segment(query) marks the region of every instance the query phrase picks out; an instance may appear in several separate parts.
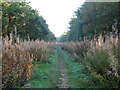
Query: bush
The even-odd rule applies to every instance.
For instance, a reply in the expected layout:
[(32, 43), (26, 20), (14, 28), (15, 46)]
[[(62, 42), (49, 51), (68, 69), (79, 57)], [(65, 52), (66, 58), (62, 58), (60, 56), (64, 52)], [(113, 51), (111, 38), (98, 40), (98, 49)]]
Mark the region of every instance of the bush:
[(105, 75), (105, 74), (110, 68), (110, 62), (108, 53), (104, 51), (101, 50), (97, 51), (99, 50), (95, 51), (95, 53), (90, 53), (92, 52), (88, 53), (87, 53), (85, 61), (86, 65), (92, 67), (90, 68), (99, 74), (104, 75)]

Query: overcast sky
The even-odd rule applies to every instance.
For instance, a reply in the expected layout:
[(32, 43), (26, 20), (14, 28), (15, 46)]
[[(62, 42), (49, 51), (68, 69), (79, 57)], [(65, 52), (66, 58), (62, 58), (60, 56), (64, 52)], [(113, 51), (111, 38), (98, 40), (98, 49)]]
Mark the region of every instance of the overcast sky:
[(54, 33), (56, 37), (58, 37), (63, 33), (67, 31), (68, 29), (69, 24), (68, 24), (71, 19), (71, 18), (73, 15), (74, 11), (76, 11), (78, 7), (83, 4), (84, 0), (26, 0), (30, 2), (30, 5), (34, 8), (32, 9), (36, 9), (38, 10), (40, 15), (42, 15), (44, 19), (45, 19), (47, 24), (49, 25), (49, 29)]

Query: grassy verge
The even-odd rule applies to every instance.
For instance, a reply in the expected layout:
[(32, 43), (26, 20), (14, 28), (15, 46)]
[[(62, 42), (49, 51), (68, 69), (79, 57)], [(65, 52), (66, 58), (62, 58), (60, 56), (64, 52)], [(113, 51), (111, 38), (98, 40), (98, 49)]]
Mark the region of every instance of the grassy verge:
[(66, 67), (68, 71), (67, 70), (68, 74), (69, 84), (70, 88), (97, 88), (97, 86), (93, 83), (92, 78), (93, 80), (93, 76), (89, 73), (91, 72), (87, 72), (89, 71), (80, 63), (76, 62), (74, 57), (70, 54), (62, 50), (63, 56), (64, 54), (64, 59), (66, 66)]
[(58, 80), (60, 74), (58, 73), (60, 73), (58, 65), (57, 56), (57, 52), (55, 49), (54, 53), (55, 51), (54, 55), (51, 56), (51, 58), (49, 58), (49, 62), (42, 63), (38, 62), (35, 62), (34, 66), (33, 73), (30, 79), (25, 85), (25, 87), (32, 88), (57, 88), (58, 86), (59, 81)]
[(37, 63), (34, 67), (35, 68), (34, 71), (33, 75), (32, 75), (30, 80), (27, 82), (26, 87), (28, 85), (29, 87), (29, 84), (31, 88), (42, 88), (46, 87), (47, 88), (51, 87), (51, 84), (49, 79), (49, 75), (50, 71), (49, 73), (50, 69), (49, 71), (50, 65), (46, 63), (42, 63), (42, 64)]

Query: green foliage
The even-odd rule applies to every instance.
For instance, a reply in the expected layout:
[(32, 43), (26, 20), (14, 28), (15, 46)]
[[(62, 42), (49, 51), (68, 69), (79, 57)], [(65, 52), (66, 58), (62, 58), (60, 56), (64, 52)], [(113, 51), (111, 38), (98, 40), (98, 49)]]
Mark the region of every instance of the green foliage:
[[(93, 76), (93, 82), (100, 87), (110, 87), (114, 88), (118, 87), (119, 79), (120, 81), (119, 70), (119, 63), (118, 65), (119, 59), (118, 55), (119, 56), (117, 52), (118, 52), (118, 36), (115, 34), (110, 33), (109, 37), (107, 36), (103, 38), (101, 35), (99, 37), (95, 38), (92, 40), (87, 40), (79, 42), (67, 42), (61, 43), (59, 44), (63, 47), (61, 48), (69, 52), (74, 55), (77, 59), (77, 61), (81, 62), (90, 72)], [(76, 67), (75, 65), (74, 67)]]
[(55, 37), (54, 36), (50, 31), (47, 24), (46, 25), (46, 21), (45, 21), (42, 16), (39, 16), (38, 11), (31, 8), (28, 3), (24, 2), (4, 2), (0, 3), (1, 5), (2, 3), (2, 23), (3, 21), (2, 26), (2, 34), (4, 37), (9, 35), (9, 33), (13, 32), (14, 34), (15, 36), (15, 34), (20, 35), (21, 38), (24, 39), (28, 39), (28, 37), (31, 39), (35, 40), (36, 39), (40, 39), (40, 40), (42, 39), (47, 41), (50, 40), (55, 40)]
[[(103, 34), (103, 35), (109, 32), (115, 32), (119, 29), (117, 29), (119, 21), (118, 20), (120, 19), (120, 15), (118, 15), (118, 10), (119, 12), (118, 6), (119, 6), (117, 2), (100, 2), (102, 3), (94, 2), (85, 2), (81, 7), (76, 10), (78, 11), (76, 11), (74, 16), (69, 23), (70, 27), (69, 25), (69, 30), (67, 34), (67, 35), (64, 36), (64, 34), (62, 37), (67, 37), (67, 39), (65, 41), (80, 41), (84, 40), (84, 37), (86, 37), (90, 39), (92, 39), (95, 35), (95, 37), (101, 34)], [(64, 39), (62, 38), (61, 39), (60, 41), (64, 41), (62, 39)]]
[(61, 35), (60, 40), (57, 41), (63, 42), (68, 41), (68, 36), (66, 32), (63, 32), (65, 33)]
[(72, 55), (64, 51), (62, 51), (63, 55), (64, 55), (64, 59), (66, 66), (68, 74), (70, 88), (97, 88), (98, 86), (99, 85), (93, 82), (93, 77), (91, 73), (84, 67), (86, 66), (84, 66), (80, 63), (75, 61), (76, 58)]
[(107, 52), (102, 50), (96, 50), (95, 52), (87, 53), (85, 62), (89, 65), (87, 66), (90, 66), (93, 70), (99, 74), (104, 75), (105, 75), (107, 70), (111, 68), (110, 67), (109, 56)]
[(97, 72), (93, 74), (94, 76), (94, 77), (93, 81), (97, 83), (95, 84), (98, 84), (102, 86), (103, 87), (110, 87), (110, 86), (115, 88), (119, 86), (117, 86), (118, 82), (117, 77), (112, 74), (113, 73), (115, 73), (111, 71), (113, 70), (110, 71), (112, 72), (108, 74), (107, 71), (108, 73), (111, 68), (112, 68), (111, 65), (111, 61), (107, 51), (101, 50), (97, 50), (94, 52), (88, 52), (86, 56), (85, 57), (84, 61), (85, 65), (91, 68), (91, 70), (94, 70), (90, 72), (93, 73), (93, 71)]

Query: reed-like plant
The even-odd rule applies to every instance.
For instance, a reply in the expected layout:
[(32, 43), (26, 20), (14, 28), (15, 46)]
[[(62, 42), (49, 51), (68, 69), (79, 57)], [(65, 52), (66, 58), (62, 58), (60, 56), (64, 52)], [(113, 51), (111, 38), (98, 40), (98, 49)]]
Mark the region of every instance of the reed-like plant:
[(36, 40), (34, 41), (25, 41), (21, 43), (21, 46), (25, 48), (29, 53), (31, 56), (32, 58), (33, 56), (33, 60), (36, 61), (44, 62), (48, 61), (49, 55), (51, 53), (52, 53), (54, 45), (54, 43), (52, 43), (46, 42), (42, 40), (43, 41)]
[(0, 55), (0, 60), (2, 60), (2, 86), (3, 88), (12, 87), (20, 86), (24, 85), (25, 81), (29, 80), (29, 79), (31, 75), (31, 73), (33, 69), (32, 69), (33, 67), (32, 62), (35, 61), (45, 62), (48, 61), (49, 55), (53, 53), (54, 49), (54, 43), (50, 43), (43, 41), (36, 40), (34, 41), (27, 40), (29, 41), (24, 40), (20, 40), (19, 37), (15, 38), (13, 36), (11, 32), (10, 37), (10, 38), (7, 37), (2, 39), (1, 37), (0, 41), (0, 45), (3, 46), (0, 48), (1, 52), (0, 51), (1, 57)]
[(23, 84), (24, 84), (24, 82), (30, 78), (30, 76), (32, 68), (32, 58), (31, 58), (29, 53), (22, 47), (18, 44), (15, 44), (13, 45), (11, 40), (6, 39), (3, 43), (2, 50), (2, 80), (3, 88), (9, 87), (13, 87), (18, 85), (19, 86)]
[[(120, 77), (118, 73), (118, 68), (119, 70), (118, 65), (118, 37), (117, 33), (109, 33), (108, 35), (104, 36), (101, 35), (96, 38), (95, 38), (91, 40), (86, 40), (79, 42), (72, 42), (62, 43), (60, 44), (63, 49), (66, 50), (71, 53), (76, 57), (78, 58), (78, 62), (79, 61), (87, 68), (88, 68), (89, 71), (100, 80), (101, 84), (104, 83), (108, 83), (103, 85), (108, 86), (109, 86), (110, 83), (111, 87), (117, 87), (118, 80), (120, 80)], [(103, 81), (102, 83), (100, 79), (104, 80)], [(81, 58), (82, 57), (84, 58)]]

